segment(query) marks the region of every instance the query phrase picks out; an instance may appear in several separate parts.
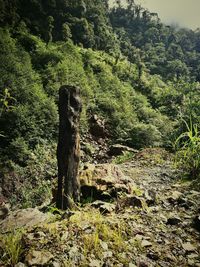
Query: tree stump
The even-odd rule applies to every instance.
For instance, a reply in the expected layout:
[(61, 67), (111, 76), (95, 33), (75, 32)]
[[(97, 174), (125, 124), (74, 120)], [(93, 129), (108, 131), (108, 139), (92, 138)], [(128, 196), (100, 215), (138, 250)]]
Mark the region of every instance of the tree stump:
[(75, 86), (64, 85), (60, 88), (59, 93), (59, 136), (57, 150), (58, 176), (58, 184), (57, 197), (56, 204), (57, 208), (65, 210), (72, 207), (73, 202), (78, 202), (80, 199), (80, 188), (78, 174), (78, 169), (80, 157), (80, 142), (79, 129), (80, 115), (82, 107), (81, 103), (80, 94), (80, 89)]

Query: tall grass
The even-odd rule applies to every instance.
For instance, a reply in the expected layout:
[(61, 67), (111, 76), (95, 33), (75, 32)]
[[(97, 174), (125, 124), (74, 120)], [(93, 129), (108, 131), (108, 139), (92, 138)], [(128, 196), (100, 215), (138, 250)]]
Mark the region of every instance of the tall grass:
[(193, 123), (191, 117), (189, 125), (184, 119), (184, 121), (187, 130), (179, 136), (175, 142), (176, 155), (175, 156), (175, 162), (176, 166), (184, 171), (189, 177), (193, 179), (200, 178), (200, 133), (198, 127), (198, 125), (194, 124)]
[(19, 230), (3, 235), (0, 236), (2, 253), (1, 257), (0, 257), (5, 266), (14, 266), (18, 263), (23, 252), (22, 241), (22, 236), (23, 232), (22, 230)]

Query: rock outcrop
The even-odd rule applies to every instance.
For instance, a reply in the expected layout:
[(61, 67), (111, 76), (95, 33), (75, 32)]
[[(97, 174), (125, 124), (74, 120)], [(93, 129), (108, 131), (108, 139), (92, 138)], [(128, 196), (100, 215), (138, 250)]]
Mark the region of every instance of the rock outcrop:
[(134, 154), (139, 152), (138, 150), (131, 148), (130, 147), (119, 144), (115, 144), (115, 145), (110, 146), (108, 151), (108, 155), (111, 156), (116, 156), (121, 155), (126, 152), (129, 152)]
[(90, 133), (92, 134), (94, 138), (98, 139), (99, 138), (105, 138), (108, 134), (108, 133), (105, 126), (105, 120), (101, 119), (95, 114), (96, 115), (91, 116), (90, 121), (89, 119)]
[(130, 193), (132, 185), (134, 184), (132, 180), (124, 174), (118, 166), (113, 164), (98, 164), (96, 165), (92, 164), (86, 164), (80, 174), (80, 180), (82, 196), (84, 198), (92, 197), (94, 201), (95, 199), (103, 200), (115, 198), (121, 193)]
[(17, 211), (10, 212), (9, 216), (7, 216), (4, 220), (0, 221), (0, 232), (4, 233), (16, 230), (16, 229), (24, 227), (24, 228), (28, 228), (36, 226), (48, 221), (51, 218), (52, 214), (51, 216), (48, 214), (43, 213), (36, 208), (26, 208), (28, 209), (15, 210)]

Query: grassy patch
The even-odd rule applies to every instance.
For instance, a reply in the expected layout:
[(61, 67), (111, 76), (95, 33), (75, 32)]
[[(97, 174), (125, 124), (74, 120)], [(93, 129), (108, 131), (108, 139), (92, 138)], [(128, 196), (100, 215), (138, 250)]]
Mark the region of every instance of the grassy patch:
[(128, 151), (124, 151), (126, 152), (123, 152), (123, 154), (116, 157), (113, 161), (113, 163), (118, 164), (119, 164), (132, 160), (134, 157), (134, 153)]
[(1, 258), (3, 264), (13, 266), (18, 263), (23, 252), (22, 237), (23, 232), (22, 230), (18, 230), (8, 234), (0, 235), (0, 247), (1, 249), (0, 254), (2, 254), (0, 258)]
[(93, 210), (91, 211), (77, 213), (70, 218), (70, 223), (74, 224), (79, 227), (83, 229), (89, 229), (89, 231), (84, 231), (81, 233), (80, 240), (83, 244), (83, 253), (86, 261), (89, 259), (91, 254), (94, 254), (96, 259), (101, 259), (104, 252), (105, 251), (102, 245), (102, 241), (106, 245), (107, 249), (105, 250), (111, 251), (115, 253), (115, 257), (118, 258), (118, 254), (124, 252), (128, 251), (128, 247), (126, 243), (127, 239), (126, 229), (126, 225), (124, 221), (119, 220), (115, 220), (110, 217), (105, 217), (101, 215), (98, 211)]
[(188, 176), (193, 179), (196, 179), (200, 177), (200, 133), (198, 129), (197, 125), (193, 125), (192, 121), (190, 119), (190, 125), (185, 121), (184, 121), (186, 125), (187, 129), (187, 131), (181, 134), (177, 139), (175, 143), (176, 152), (175, 161), (175, 166), (183, 170), (187, 176)]

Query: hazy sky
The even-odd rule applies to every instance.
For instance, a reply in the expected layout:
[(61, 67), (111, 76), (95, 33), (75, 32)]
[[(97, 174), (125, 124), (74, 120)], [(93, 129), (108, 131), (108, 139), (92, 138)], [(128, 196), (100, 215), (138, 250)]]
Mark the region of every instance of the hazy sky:
[(181, 26), (189, 27), (190, 28), (195, 29), (199, 27), (200, 29), (200, 0), (137, 0), (137, 2), (140, 2), (142, 6), (146, 7), (151, 10), (149, 11), (154, 11), (158, 13), (163, 22), (170, 23), (177, 23)]
[(162, 21), (168, 24), (175, 23), (179, 24), (180, 26), (185, 27), (191, 28), (193, 29), (200, 28), (200, 0), (136, 0), (137, 3), (141, 3), (142, 6), (146, 7), (152, 12), (157, 12)]

